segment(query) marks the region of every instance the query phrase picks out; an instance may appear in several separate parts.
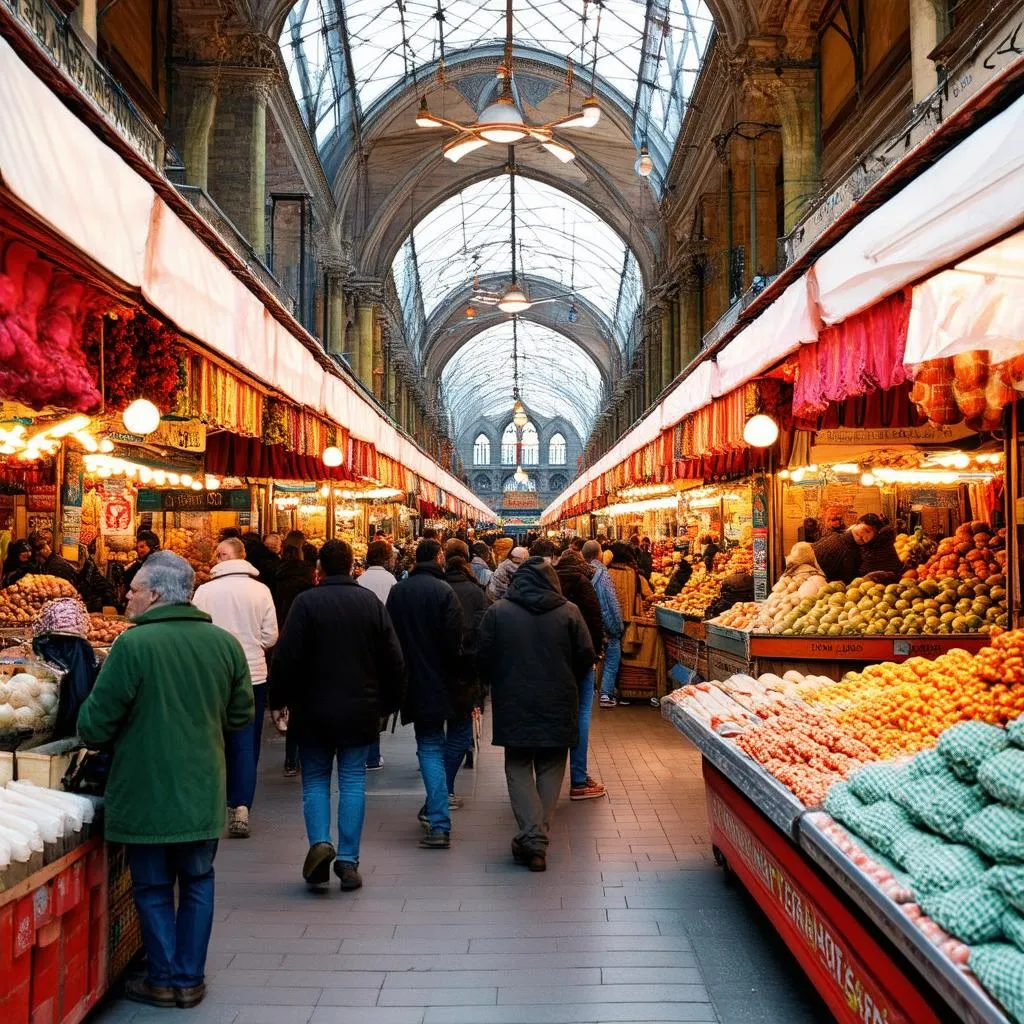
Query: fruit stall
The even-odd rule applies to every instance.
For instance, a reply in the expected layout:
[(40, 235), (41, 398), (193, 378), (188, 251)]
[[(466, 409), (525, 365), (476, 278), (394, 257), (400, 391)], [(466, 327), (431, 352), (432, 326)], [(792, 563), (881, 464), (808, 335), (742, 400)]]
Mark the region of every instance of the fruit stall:
[(1024, 960), (1024, 630), (992, 636), (977, 654), (956, 648), (934, 658), (914, 656), (902, 662), (884, 661), (838, 679), (789, 671), (785, 676), (737, 674), (721, 681), (684, 686), (665, 698), (662, 712), (702, 752), (711, 836), (717, 859), (750, 890), (812, 979), (838, 1020), (1001, 1022), (1024, 1020), (1024, 993), (1018, 984)]

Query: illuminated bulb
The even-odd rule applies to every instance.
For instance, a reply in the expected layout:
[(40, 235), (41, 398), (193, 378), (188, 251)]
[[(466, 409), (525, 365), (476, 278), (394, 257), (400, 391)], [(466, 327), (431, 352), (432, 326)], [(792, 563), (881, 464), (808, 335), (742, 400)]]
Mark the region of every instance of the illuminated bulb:
[(788, 469), (781, 469), (778, 475), (780, 479), (784, 480), (788, 480), (791, 475)]
[(634, 165), (635, 172), (642, 177), (647, 177), (654, 171), (654, 163), (645, 144), (641, 148), (640, 153)]
[(142, 483), (147, 483), (151, 481), (154, 476), (148, 467), (141, 467), (139, 470), (139, 478)]
[(114, 451), (114, 443), (109, 438), (105, 438), (100, 441), (98, 448), (100, 452), (109, 454)]
[(168, 472), (167, 477), (168, 483), (173, 486), (177, 486), (181, 481), (179, 474), (172, 472)]
[(804, 468), (799, 468), (791, 472), (791, 478), (794, 483), (798, 483), (803, 480), (806, 472)]
[(330, 494), (330, 489), (327, 485), (323, 485), (320, 490), (320, 494), (322, 497), (326, 497)]
[[(749, 419), (745, 425), (743, 434), (744, 440), (750, 446), (760, 448), (770, 447), (777, 440), (779, 433), (779, 426), (772, 417), (764, 414), (757, 414)], [(817, 467), (809, 467), (812, 471)]]
[(865, 487), (871, 487), (876, 483), (874, 475), (870, 472), (864, 472), (860, 478), (860, 484)]
[(510, 96), (501, 96), (482, 111), (478, 119), (479, 135), (486, 141), (504, 145), (516, 143), (526, 137), (528, 133), (522, 115)]
[(503, 312), (513, 314), (526, 311), (531, 307), (531, 303), (520, 288), (513, 286), (506, 291), (499, 300), (497, 304), (499, 309)]
[(203, 483), (197, 480), (193, 480), (190, 486), (193, 491), (203, 491)]
[(330, 446), (323, 451), (322, 456), (322, 460), (325, 466), (332, 468), (341, 466), (343, 462), (343, 456), (341, 450), (335, 446)]
[(528, 415), (522, 402), (517, 398), (513, 406), (512, 423), (517, 428), (523, 428), (528, 422)]
[(95, 438), (90, 434), (80, 431), (76, 431), (73, 435), (76, 441), (89, 452), (98, 452), (99, 446)]
[(153, 482), (159, 486), (163, 486), (167, 480), (167, 474), (161, 470), (157, 470), (153, 472)]
[(469, 153), (487, 145), (486, 140), (469, 135), (461, 137), (445, 146), (443, 150), (443, 156), (451, 162), (456, 163)]
[(856, 464), (848, 463), (840, 463), (833, 465), (833, 471), (838, 474), (843, 474), (854, 475), (860, 472), (859, 468)]
[(558, 159), (561, 163), (568, 163), (576, 159), (575, 151), (564, 145), (553, 141), (546, 141), (541, 143), (542, 147)]
[(420, 106), (415, 121), (417, 126), (423, 128), (433, 128), (444, 127), (443, 123), (430, 114), (425, 95), (421, 100)]
[(182, 474), (180, 477), (180, 484), (186, 487), (191, 487), (194, 482), (193, 477), (189, 474)]
[(207, 490), (215, 490), (219, 488), (221, 484), (220, 480), (214, 476), (208, 475), (205, 481), (205, 486)]
[(125, 427), (130, 433), (142, 436), (150, 434), (158, 428), (160, 420), (160, 411), (153, 403), (145, 399), (136, 399), (123, 411), (122, 420)]
[(60, 438), (82, 430), (89, 425), (89, 417), (82, 415), (77, 415), (50, 427), (45, 430), (51, 437)]

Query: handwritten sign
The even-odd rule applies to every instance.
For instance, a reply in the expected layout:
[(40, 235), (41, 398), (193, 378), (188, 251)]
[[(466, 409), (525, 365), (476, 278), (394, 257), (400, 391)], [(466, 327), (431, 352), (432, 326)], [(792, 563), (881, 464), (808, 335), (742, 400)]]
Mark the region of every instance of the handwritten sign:
[(964, 424), (950, 426), (936, 425), (927, 425), (916, 427), (870, 428), (833, 428), (818, 431), (815, 436), (815, 446), (829, 445), (867, 447), (880, 447), (898, 445), (922, 445), (952, 443), (972, 435)]

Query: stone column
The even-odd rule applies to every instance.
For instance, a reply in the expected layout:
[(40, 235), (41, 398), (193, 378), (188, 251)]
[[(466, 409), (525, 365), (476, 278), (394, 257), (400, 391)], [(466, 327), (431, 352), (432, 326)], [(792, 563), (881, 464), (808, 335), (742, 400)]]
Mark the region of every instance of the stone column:
[(356, 374), (366, 387), (372, 391), (373, 385), (374, 308), (372, 302), (360, 300), (357, 309), (357, 354), (353, 364)]
[(185, 183), (208, 191), (210, 142), (217, 107), (218, 79), (211, 69), (180, 66), (175, 69), (175, 89), (172, 119), (175, 141), (185, 165)]
[(660, 308), (661, 367), (662, 385), (663, 387), (673, 380), (675, 375), (672, 327), (671, 300), (667, 300)]
[(395, 360), (390, 350), (385, 352), (386, 386), (386, 408), (388, 413), (393, 417), (397, 415), (396, 411), (397, 383), (395, 364)]
[(344, 296), (340, 277), (331, 274), (328, 278), (328, 337), (325, 339), (328, 353), (333, 356), (342, 356), (345, 349), (345, 329), (346, 321)]
[(808, 202), (815, 197), (820, 187), (818, 106), (816, 73), (814, 69), (787, 68), (782, 76), (777, 76), (772, 88), (781, 125), (784, 188), (784, 230), (788, 234), (799, 220)]
[(373, 339), (372, 380), (371, 387), (376, 398), (383, 406), (386, 398), (386, 386), (384, 360), (383, 327), (380, 307), (375, 307)]
[(678, 308), (679, 312), (679, 347), (682, 366), (686, 367), (699, 354), (702, 341), (701, 327), (699, 321), (699, 306), (697, 290), (697, 284), (694, 283), (680, 292)]
[(945, 8), (934, 0), (909, 0), (909, 10), (913, 101), (917, 103), (932, 93), (938, 85), (935, 63), (928, 57), (948, 30), (947, 20), (944, 13), (940, 12), (940, 7)]

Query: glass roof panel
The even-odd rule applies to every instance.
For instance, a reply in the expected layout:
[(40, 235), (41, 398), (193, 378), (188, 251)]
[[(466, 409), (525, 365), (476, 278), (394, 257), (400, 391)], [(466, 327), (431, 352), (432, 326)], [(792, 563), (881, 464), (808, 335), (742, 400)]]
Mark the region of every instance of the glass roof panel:
[[(484, 45), (504, 42), (504, 0), (397, 0), (384, 4), (377, 0), (300, 0), (288, 17), (281, 42), (293, 89), (319, 146), (353, 110), (348, 97), (350, 73), (357, 92), (359, 111), (366, 111), (395, 85), (412, 78), (414, 71), (431, 65), (440, 58), (439, 10), (442, 16), (445, 58)], [(581, 89), (585, 86), (596, 48), (598, 78), (618, 91), (637, 115), (639, 135), (659, 136), (661, 150), (672, 149), (714, 22), (703, 0), (603, 0), (516, 0), (513, 10), (514, 39), (518, 48), (541, 50), (576, 62)], [(346, 65), (342, 31), (347, 31), (351, 70)]]
[[(635, 258), (615, 231), (588, 208), (552, 186), (516, 175), (516, 207), (517, 259), (520, 275), (542, 277), (589, 300), (613, 322), (615, 318), (624, 266), (639, 269)], [(404, 284), (412, 276), (409, 260), (415, 251), (425, 317), (429, 318), (450, 293), (471, 284), (475, 276), (501, 275), (503, 280), (511, 281), (511, 228), (509, 175), (500, 175), (472, 185), (435, 208), (413, 227), (414, 248), (403, 244), (392, 266), (399, 294), (405, 294)], [(632, 301), (639, 302), (643, 283)]]
[[(519, 379), (522, 399), (528, 410), (542, 417), (564, 416), (584, 439), (588, 436), (603, 398), (602, 378), (598, 367), (585, 351), (563, 335), (547, 327), (522, 320), (518, 326)], [(451, 421), (453, 436), (458, 436), (479, 417), (488, 418), (511, 415), (513, 382), (513, 329), (511, 319), (479, 333), (452, 357), (443, 370), (441, 379), (442, 393)]]

